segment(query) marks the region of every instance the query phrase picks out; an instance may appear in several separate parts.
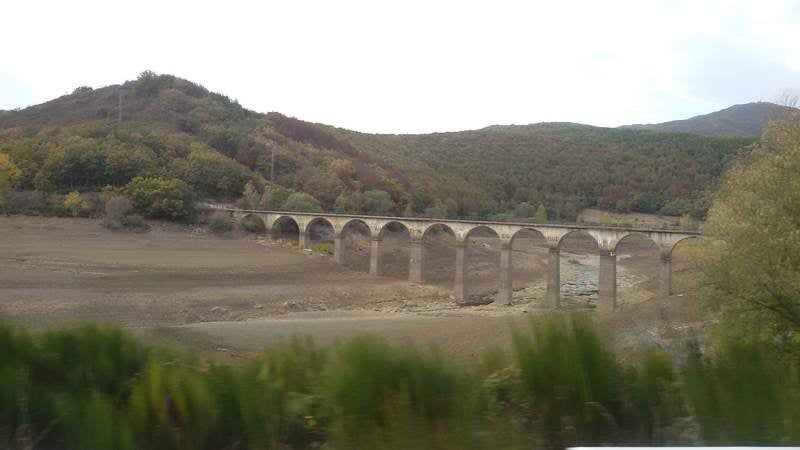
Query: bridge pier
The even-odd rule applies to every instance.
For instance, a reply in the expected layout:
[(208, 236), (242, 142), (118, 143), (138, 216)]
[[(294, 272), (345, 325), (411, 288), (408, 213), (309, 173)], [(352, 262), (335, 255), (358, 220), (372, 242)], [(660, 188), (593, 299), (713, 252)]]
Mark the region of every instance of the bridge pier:
[(412, 238), (409, 242), (410, 247), (409, 254), (410, 252), (409, 269), (409, 282), (418, 284), (422, 284), (424, 282), (423, 245), (423, 240), (420, 238)]
[(661, 279), (661, 295), (668, 296), (672, 295), (672, 273), (671, 254), (666, 252), (662, 252), (660, 256), (661, 264), (661, 271), (660, 275)]
[(612, 251), (602, 251), (600, 256), (598, 290), (598, 297), (597, 310), (603, 312), (610, 312), (615, 310), (617, 306), (616, 260), (616, 254)]
[(456, 251), (455, 273), (454, 288), (456, 301), (463, 304), (466, 300), (464, 280), (464, 276), (466, 271), (466, 256), (467, 242), (458, 242), (455, 247)]
[(343, 265), (344, 263), (345, 245), (346, 241), (342, 233), (336, 233), (334, 236), (334, 259), (337, 264)]
[(308, 248), (309, 240), (308, 233), (304, 231), (301, 230), (299, 233), (298, 242), (298, 246), (300, 250), (304, 250)]
[(560, 308), (560, 249), (557, 247), (549, 247), (546, 286), (546, 292), (545, 297), (546, 303), (549, 307), (556, 308)]
[(513, 287), (513, 261), (512, 256), (513, 252), (510, 241), (509, 243), (501, 243), (500, 260), (500, 287), (498, 297), (498, 303), (508, 305), (512, 305)]
[(378, 238), (373, 238), (371, 242), (370, 257), (370, 275), (380, 275), (382, 267), (381, 246), (382, 239)]

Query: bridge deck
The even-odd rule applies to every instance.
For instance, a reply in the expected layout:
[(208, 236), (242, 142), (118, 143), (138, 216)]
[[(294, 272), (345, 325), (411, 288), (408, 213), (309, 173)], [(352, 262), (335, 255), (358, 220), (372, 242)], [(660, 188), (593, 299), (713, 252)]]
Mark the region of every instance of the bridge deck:
[(404, 222), (402, 221), (412, 222), (458, 223), (468, 225), (483, 225), (529, 227), (542, 227), (572, 230), (600, 230), (647, 233), (666, 233), (698, 236), (703, 235), (699, 231), (669, 228), (649, 228), (603, 225), (568, 224), (524, 222), (510, 222), (464, 219), (455, 219), (409, 216), (404, 217), (392, 216), (341, 214), (323, 212), (319, 213), (265, 210), (255, 210), (234, 208), (211, 205), (213, 209), (249, 214), (270, 214), (292, 216), (319, 217), (327, 217), (349, 219), (365, 219)]

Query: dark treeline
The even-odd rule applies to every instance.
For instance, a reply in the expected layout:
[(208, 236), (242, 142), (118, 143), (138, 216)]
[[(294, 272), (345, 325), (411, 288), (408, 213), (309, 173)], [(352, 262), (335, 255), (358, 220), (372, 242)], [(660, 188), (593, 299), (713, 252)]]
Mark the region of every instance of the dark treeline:
[[(134, 81), (95, 90), (85, 86), (50, 102), (0, 116), (0, 153), (9, 156), (21, 172), (12, 188), (46, 194), (97, 191), (107, 186), (121, 187), (137, 177), (187, 182), (195, 197), (232, 200), (248, 195), (247, 204), (278, 209), (293, 192), (311, 196), (313, 206), (336, 212), (532, 220), (542, 210), (550, 221), (576, 221), (581, 209), (594, 206), (620, 212), (630, 211), (703, 217), (706, 211), (705, 190), (713, 185), (728, 160), (749, 144), (753, 138), (717, 137), (600, 128), (569, 124), (548, 124), (487, 128), (482, 130), (424, 135), (376, 135), (351, 132), (270, 113), (265, 115), (248, 111), (233, 100), (176, 77), (145, 72)], [(275, 198), (262, 198), (275, 152), (274, 181), (284, 190)]]
[(293, 448), (561, 448), (574, 445), (672, 445), (676, 444), (797, 445), (800, 441), (800, 375), (796, 361), (781, 358), (756, 342), (727, 338), (706, 349), (690, 342), (676, 365), (670, 355), (653, 349), (622, 361), (610, 351), (585, 317), (561, 315), (535, 322), (531, 331), (516, 334), (513, 353), (488, 352), (480, 364), (461, 366), (434, 354), (393, 348), (377, 340), (359, 337), (329, 350), (316, 349), (310, 342), (295, 340), (239, 367), (193, 362), (158, 349), (146, 347), (117, 329), (88, 326), (34, 335), (6, 326), (0, 327), (0, 446), (5, 448), (150, 449)]

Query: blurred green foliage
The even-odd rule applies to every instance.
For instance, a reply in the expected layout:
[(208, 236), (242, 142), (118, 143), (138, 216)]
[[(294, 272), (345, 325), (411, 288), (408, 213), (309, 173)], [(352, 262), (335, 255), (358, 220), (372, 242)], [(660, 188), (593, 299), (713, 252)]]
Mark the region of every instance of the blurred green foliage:
[(800, 436), (800, 374), (796, 359), (778, 358), (762, 343), (723, 338), (707, 350), (694, 343), (674, 363), (671, 355), (652, 349), (622, 362), (596, 332), (587, 316), (555, 315), (534, 320), (529, 331), (516, 333), (513, 352), (488, 351), (480, 363), (470, 367), (448, 361), (436, 353), (393, 347), (378, 339), (357, 337), (324, 351), (307, 340), (293, 339), (238, 367), (198, 362), (143, 345), (117, 329), (87, 325), (35, 335), (0, 324), (0, 447), (101, 449), (118, 448), (178, 449), (265, 448), (421, 448), (444, 449), (483, 448), (560, 448), (578, 445), (663, 445), (686, 444), (733, 445), (798, 445)]

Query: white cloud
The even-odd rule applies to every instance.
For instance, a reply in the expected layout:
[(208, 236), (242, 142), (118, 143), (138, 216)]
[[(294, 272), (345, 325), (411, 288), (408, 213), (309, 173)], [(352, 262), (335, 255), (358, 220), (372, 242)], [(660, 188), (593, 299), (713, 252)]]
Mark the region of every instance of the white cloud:
[[(413, 132), (475, 128), (495, 123), (525, 123), (554, 120), (607, 125), (672, 120), (736, 103), (777, 97), (800, 68), (798, 2), (697, 1), (543, 2), (504, 1), (484, 2), (431, 1), (383, 2), (350, 1), (252, 2), (165, 1), (105, 2), (87, 0), (75, 2), (25, 1), (8, 4), (0, 21), (0, 36), (6, 44), (0, 68), (13, 73), (35, 91), (31, 97), (9, 95), (13, 86), (0, 79), (0, 108), (19, 106), (27, 98), (40, 102), (65, 93), (80, 85), (102, 86), (130, 79), (145, 68), (181, 76), (238, 99), (247, 107), (260, 111), (274, 110), (306, 119), (364, 131)], [(722, 76), (740, 65), (747, 66), (728, 79)]]

